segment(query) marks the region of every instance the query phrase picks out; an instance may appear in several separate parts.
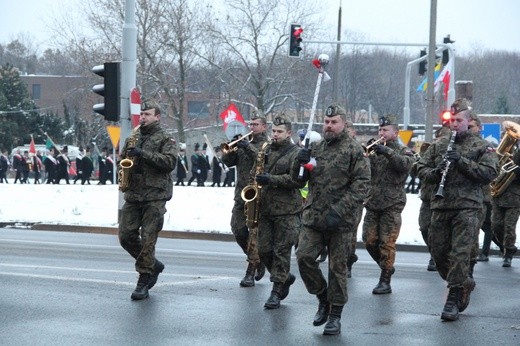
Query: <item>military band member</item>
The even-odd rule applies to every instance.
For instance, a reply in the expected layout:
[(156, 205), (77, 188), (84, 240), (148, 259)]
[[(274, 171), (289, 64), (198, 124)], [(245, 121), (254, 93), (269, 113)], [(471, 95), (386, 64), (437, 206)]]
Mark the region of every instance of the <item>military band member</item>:
[(258, 150), (263, 143), (267, 141), (267, 137), (266, 133), (267, 127), (266, 119), (259, 111), (255, 111), (251, 116), (249, 127), (253, 133), (251, 143), (246, 137), (237, 143), (237, 150), (230, 150), (223, 153), (222, 160), (226, 166), (231, 167), (236, 166), (237, 174), (237, 180), (235, 185), (234, 206), (232, 210), (231, 225), (231, 229), (239, 246), (248, 257), (248, 266), (244, 277), (239, 284), (243, 287), (251, 287), (255, 285), (255, 280), (258, 281), (265, 275), (265, 266), (261, 263), (257, 269), (247, 251), (248, 245), (249, 231), (246, 222), (246, 217), (244, 213), (244, 202), (241, 196), (242, 189), (250, 183), (250, 173), (256, 161)]
[[(123, 158), (133, 157), (133, 165), (130, 171), (128, 188), (124, 195), (125, 202), (121, 211), (121, 220), (119, 226), (119, 240), (121, 245), (135, 260), (135, 268), (139, 275), (137, 285), (131, 296), (131, 300), (142, 300), (149, 296), (148, 290), (154, 286), (160, 273), (164, 270), (164, 265), (155, 256), (155, 247), (159, 234), (163, 226), (166, 202), (172, 198), (173, 182), (172, 173), (176, 164), (177, 155), (175, 142), (160, 125), (160, 106), (153, 100), (148, 100), (141, 104), (139, 132), (130, 136), (125, 143), (122, 153)], [(132, 139), (133, 135), (138, 137)]]
[(302, 200), (299, 190), (306, 184), (301, 180), (295, 179), (300, 166), (296, 159), (299, 150), (298, 146), (291, 141), (292, 127), (290, 119), (283, 114), (274, 117), (272, 129), (272, 141), (265, 149), (265, 157), (264, 172), (256, 175), (256, 181), (261, 187), (260, 210), (258, 228), (258, 248), (260, 259), (270, 274), (270, 279), (273, 284), (272, 292), (264, 306), (268, 309), (274, 309), (279, 308), (281, 300), (285, 299), (288, 295), (290, 286), (295, 282), (295, 276), (290, 271), (291, 250), (297, 239), (300, 226), (300, 216), (302, 205)]
[[(447, 138), (442, 138), (430, 146), (418, 163), (418, 174), (423, 181), (440, 186), (431, 201), (432, 216), (429, 235), (431, 250), (439, 274), (448, 284), (449, 291), (445, 305), (440, 318), (445, 321), (453, 321), (459, 319), (459, 312), (464, 311), (469, 304), (470, 295), (475, 286), (475, 281), (469, 275), (470, 258), (475, 235), (478, 230), (484, 195), (481, 186), (488, 184), (497, 176), (497, 156), (493, 148), (479, 136), (468, 131), (471, 109), (467, 100), (458, 98), (451, 106), (452, 117), (450, 121), (450, 129), (457, 132), (455, 137), (453, 133)], [(454, 136), (454, 144), (450, 143)]]
[(374, 294), (387, 294), (392, 292), (390, 281), (395, 270), (394, 266), (396, 250), (395, 244), (399, 234), (402, 222), (401, 215), (406, 203), (405, 183), (414, 160), (412, 151), (398, 142), (399, 127), (395, 115), (389, 115), (380, 117), (379, 124), (379, 136), (381, 142), (373, 146), (373, 152), (369, 155), (371, 170), (371, 188), (365, 205), (366, 211), (363, 226), (363, 240), (368, 252), (381, 269), (379, 282), (372, 292)]
[[(367, 195), (370, 179), (370, 168), (365, 158), (363, 147), (346, 132), (346, 110), (339, 105), (333, 104), (327, 108), (324, 119), (323, 132), (323, 141), (311, 144), (311, 150), (303, 148), (298, 155), (298, 161), (303, 164), (309, 162), (314, 164), (313, 169), (304, 175), (304, 180), (308, 180), (309, 192), (303, 208), (302, 219), (302, 228), (299, 238), (297, 257), (300, 274), (309, 293), (316, 295), (319, 301), (318, 310), (314, 318), (313, 325), (318, 326), (327, 322), (323, 334), (334, 335), (341, 333), (341, 325), (340, 321), (343, 308), (348, 299), (347, 290), (347, 263), (348, 253), (356, 225), (358, 207)], [(316, 259), (325, 246), (328, 248), (328, 283), (325, 278)]]

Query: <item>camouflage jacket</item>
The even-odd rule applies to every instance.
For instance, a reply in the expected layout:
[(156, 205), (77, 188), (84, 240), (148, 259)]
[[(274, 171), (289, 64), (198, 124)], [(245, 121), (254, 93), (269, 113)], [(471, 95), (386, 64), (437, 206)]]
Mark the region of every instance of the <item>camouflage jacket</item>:
[(400, 206), (404, 208), (406, 201), (405, 183), (415, 159), (413, 153), (410, 149), (399, 144), (397, 140), (386, 142), (386, 146), (392, 150), (384, 154), (380, 155), (369, 155), (371, 170), (371, 185), (369, 195), (365, 204), (368, 209), (377, 210), (382, 210), (392, 206)]
[[(444, 188), (444, 198), (434, 196), (438, 189), (431, 197), (431, 209), (464, 209), (473, 208), (478, 209), (482, 208), (484, 196), (482, 186), (490, 183), (497, 175), (497, 169), (498, 159), (494, 149), (484, 140), (479, 137), (468, 132), (457, 134), (453, 149), (460, 153), (461, 157), (455, 164), (451, 165), (446, 176)], [(443, 160), (443, 155), (446, 153), (450, 138), (444, 137), (431, 145), (418, 162), (418, 171), (419, 177), (428, 184), (439, 185), (443, 173), (438, 168)]]
[[(130, 170), (130, 181), (129, 188), (124, 195), (125, 200), (129, 202), (139, 202), (161, 200), (170, 200), (172, 196), (172, 172), (175, 168), (177, 156), (177, 149), (174, 141), (161, 127), (159, 121), (139, 129), (139, 137), (136, 147), (142, 149), (142, 155), (133, 159), (135, 163)], [(126, 153), (128, 146), (128, 138), (122, 151), (123, 157), (126, 157)]]
[(235, 187), (235, 192), (234, 201), (240, 203), (244, 203), (240, 195), (243, 188), (252, 182), (250, 175), (250, 173), (256, 161), (258, 150), (265, 141), (267, 141), (267, 135), (263, 132), (262, 134), (254, 135), (250, 144), (245, 148), (237, 147), (237, 151), (231, 151), (223, 154), (222, 161), (229, 167), (236, 166), (237, 174), (237, 179)]
[[(318, 231), (338, 231), (353, 232), (356, 224), (358, 208), (366, 197), (370, 182), (370, 167), (368, 161), (364, 156), (364, 150), (360, 144), (343, 131), (340, 137), (329, 142), (325, 140), (311, 144), (311, 155), (317, 161), (311, 172), (305, 175), (309, 182), (309, 193), (304, 205), (302, 220), (302, 224)], [(341, 220), (335, 227), (331, 227), (331, 223), (327, 221), (333, 213)]]
[(296, 145), (287, 140), (279, 144), (275, 143), (268, 145), (266, 149), (267, 161), (264, 167), (264, 173), (270, 174), (270, 180), (269, 184), (261, 187), (260, 212), (262, 216), (276, 216), (294, 214), (300, 213), (302, 206), (302, 197), (299, 190), (305, 185), (305, 182), (294, 178), (298, 175), (300, 166), (296, 159), (299, 149)]
[[(515, 176), (511, 183), (501, 195), (493, 198), (492, 202), (500, 207), (511, 208), (515, 208), (520, 207), (520, 175), (515, 173)], [(516, 164), (520, 163), (520, 149), (517, 149), (516, 153), (513, 156), (513, 160)]]

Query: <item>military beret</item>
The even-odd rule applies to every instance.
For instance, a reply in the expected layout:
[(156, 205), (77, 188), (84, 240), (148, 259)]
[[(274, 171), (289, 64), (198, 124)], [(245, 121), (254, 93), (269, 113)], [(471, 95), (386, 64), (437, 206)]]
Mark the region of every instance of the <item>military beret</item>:
[(196, 151), (200, 149), (200, 144), (199, 143), (195, 143), (194, 148), (195, 152)]
[(291, 119), (283, 113), (280, 113), (274, 117), (273, 124), (273, 125), (277, 126), (284, 125), (291, 125)]
[(379, 126), (381, 127), (389, 125), (398, 125), (397, 121), (397, 117), (394, 115), (384, 115), (379, 118)]
[(207, 143), (204, 143), (202, 149), (205, 150), (206, 150), (208, 146)]
[(346, 115), (346, 110), (338, 104), (331, 104), (331, 105), (327, 107), (325, 114), (326, 116), (331, 117), (338, 115)]
[(160, 107), (158, 103), (153, 99), (148, 99), (141, 102), (141, 111), (145, 111), (147, 110), (154, 109), (156, 110), (156, 114), (160, 114)]
[(454, 115), (466, 110), (471, 110), (470, 102), (466, 99), (465, 98), (462, 98), (455, 100), (451, 106), (451, 113)]
[(261, 110), (254, 110), (251, 114), (250, 119), (252, 120), (263, 119), (265, 123), (266, 118), (265, 117), (265, 116)]

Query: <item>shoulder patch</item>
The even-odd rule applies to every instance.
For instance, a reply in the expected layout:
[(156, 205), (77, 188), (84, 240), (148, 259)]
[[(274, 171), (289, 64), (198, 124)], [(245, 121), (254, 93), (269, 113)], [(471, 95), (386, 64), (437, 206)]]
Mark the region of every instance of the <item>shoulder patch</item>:
[(414, 156), (414, 154), (412, 150), (410, 149), (406, 149), (408, 150), (405, 150), (404, 154), (408, 156)]
[(494, 147), (488, 146), (486, 149), (487, 152), (496, 152), (496, 149)]

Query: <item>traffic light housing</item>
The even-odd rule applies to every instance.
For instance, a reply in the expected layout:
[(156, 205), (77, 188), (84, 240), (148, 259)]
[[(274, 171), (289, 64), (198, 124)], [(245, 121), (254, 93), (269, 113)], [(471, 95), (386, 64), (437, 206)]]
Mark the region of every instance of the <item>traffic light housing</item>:
[[(448, 49), (444, 49), (442, 55), (442, 64), (445, 65), (449, 62), (449, 54)], [(456, 42), (450, 39), (450, 35), (448, 35), (443, 39), (443, 43), (448, 44), (449, 44)]]
[(104, 78), (104, 83), (95, 85), (92, 89), (94, 93), (103, 96), (104, 100), (104, 103), (98, 103), (93, 106), (93, 111), (104, 116), (105, 120), (117, 122), (120, 116), (120, 62), (108, 62), (101, 65), (95, 66), (92, 70), (92, 72)]
[[(427, 60), (424, 60), (419, 62), (419, 70), (418, 72), (420, 76), (424, 76), (427, 70), (426, 66), (427, 64)], [(426, 56), (427, 54), (426, 49), (422, 49), (420, 52), (420, 57)]]
[(289, 56), (292, 57), (299, 57), (300, 52), (302, 49), (301, 44), (302, 40), (301, 35), (303, 32), (303, 28), (298, 24), (291, 24), (290, 33), (290, 37)]
[(449, 123), (452, 115), (450, 110), (445, 110), (441, 112), (441, 123), (443, 124), (447, 122)]

